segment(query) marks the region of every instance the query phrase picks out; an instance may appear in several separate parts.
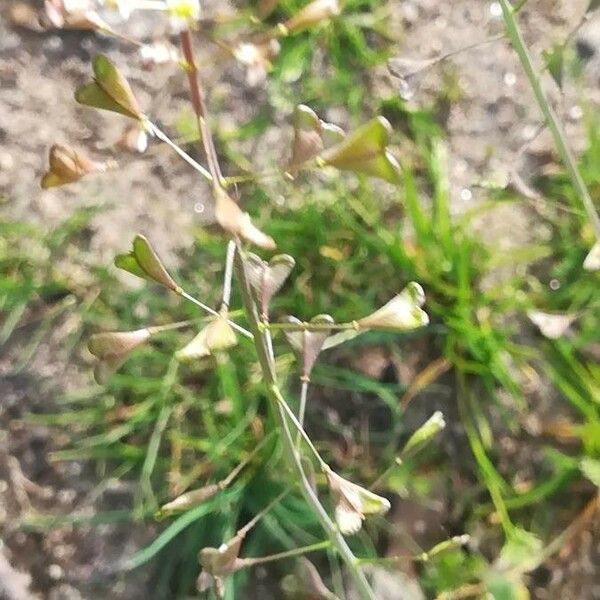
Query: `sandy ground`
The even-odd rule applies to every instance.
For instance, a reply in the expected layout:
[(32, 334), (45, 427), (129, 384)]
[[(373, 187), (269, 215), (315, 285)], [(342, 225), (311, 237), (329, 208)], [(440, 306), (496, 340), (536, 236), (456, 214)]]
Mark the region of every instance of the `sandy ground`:
[[(151, 157), (130, 155), (120, 159), (126, 169), (78, 185), (41, 194), (38, 181), (47, 164), (47, 150), (52, 143), (63, 142), (87, 148), (98, 159), (112, 156), (114, 145), (123, 132), (123, 119), (77, 107), (72, 98), (74, 88), (89, 78), (90, 57), (99, 50), (105, 51), (122, 67), (138, 93), (142, 103), (169, 128), (188, 107), (185, 78), (168, 66), (145, 72), (134, 52), (122, 43), (79, 32), (34, 32), (12, 25), (7, 18), (11, 0), (0, 0), (0, 213), (4, 218), (32, 220), (52, 226), (77, 206), (107, 203), (111, 209), (93, 219), (90, 250), (106, 264), (139, 229), (147, 233), (167, 258), (191, 240), (190, 226), (197, 217), (192, 209), (207, 198), (207, 190), (189, 168), (171, 154), (160, 150), (151, 152)], [(27, 589), (52, 600), (75, 600), (79, 598), (145, 598), (149, 572), (120, 578), (103, 573), (102, 565), (113, 564), (153, 536), (153, 529), (109, 526), (61, 529), (45, 534), (14, 531), (10, 522), (32, 503), (38, 510), (65, 514), (77, 509), (94, 510), (84, 502), (93, 485), (93, 475), (80, 467), (69, 469), (48, 464), (45, 456), (53, 441), (43, 426), (27, 430), (10, 424), (43, 402), (52, 405), (52, 387), (44, 386), (45, 395), (36, 394), (40, 383), (27, 376), (14, 378), (5, 364), (0, 375), (0, 424), (6, 433), (0, 434), (0, 508), (0, 526), (6, 546), (0, 545), (0, 598), (31, 598)], [(485, 195), (480, 186), (483, 179), (509, 177), (516, 164), (525, 181), (542, 162), (553, 160), (549, 137), (542, 133), (525, 153), (519, 151), (533, 136), (542, 121), (513, 53), (505, 42), (498, 41), (455, 56), (423, 77), (411, 101), (417, 105), (432, 97), (441, 84), (442, 73), (455, 72), (462, 92), (459, 100), (450, 109), (447, 120), (450, 179), (454, 208), (457, 213), (474, 205)], [(417, 59), (430, 58), (485, 39), (503, 30), (493, 3), (480, 0), (441, 2), (434, 0), (404, 0), (393, 12), (403, 35), (397, 55)], [(527, 40), (536, 53), (563, 38), (579, 22), (587, 1), (531, 0), (521, 19)], [(210, 69), (204, 74), (208, 89), (225, 100), (223, 120), (228, 124), (248, 117), (244, 94), (261, 92), (240, 89), (241, 71), (232, 65), (224, 75)], [(478, 225), (509, 245), (524, 243), (531, 234), (528, 208), (501, 208)], [(568, 81), (563, 96), (548, 77), (544, 83), (566, 124), (574, 148), (582, 148), (580, 89)], [(586, 67), (584, 96), (593, 104), (599, 100), (600, 52), (596, 52)], [(591, 580), (586, 597), (560, 582), (544, 598), (600, 598)], [(578, 34), (593, 50), (600, 46), (597, 23), (592, 19)], [(128, 31), (134, 37), (156, 30), (154, 21), (140, 21)], [(375, 75), (375, 86), (397, 87), (397, 81), (383, 69)], [(117, 505), (127, 499), (127, 491), (116, 487), (111, 496)], [(592, 575), (577, 575), (578, 585), (584, 585)], [(202, 47), (201, 55), (207, 58), (212, 50)]]

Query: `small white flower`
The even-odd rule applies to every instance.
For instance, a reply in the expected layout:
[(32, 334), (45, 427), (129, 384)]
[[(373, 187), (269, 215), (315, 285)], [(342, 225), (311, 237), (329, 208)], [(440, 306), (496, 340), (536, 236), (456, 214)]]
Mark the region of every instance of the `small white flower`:
[(170, 21), (171, 27), (174, 33), (179, 33), (184, 30), (193, 25), (200, 19), (201, 9), (199, 0), (166, 0), (167, 11), (170, 13)]

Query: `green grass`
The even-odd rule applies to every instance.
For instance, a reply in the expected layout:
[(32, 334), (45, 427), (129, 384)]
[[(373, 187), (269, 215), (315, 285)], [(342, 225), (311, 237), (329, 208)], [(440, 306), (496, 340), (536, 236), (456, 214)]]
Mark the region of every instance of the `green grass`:
[[(234, 158), (237, 139), (261, 132), (280, 109), (287, 113), (299, 98), (319, 109), (346, 105), (355, 123), (383, 113), (395, 124), (397, 148), (411, 146), (411, 158), (404, 158), (404, 180), (395, 189), (365, 178), (341, 174), (322, 181), (308, 175), (299, 183), (283, 183), (289, 203), (282, 207), (266, 203), (266, 190), (257, 183), (240, 188), (253, 214), (261, 208), (268, 232), (298, 261), (292, 278), (275, 300), (273, 314), (305, 317), (330, 312), (341, 322), (369, 313), (415, 279), (425, 287), (431, 326), (409, 335), (365, 334), (326, 356), (315, 372), (307, 424), (325, 458), (356, 480), (367, 484), (389, 468), (412, 429), (410, 414), (441, 403), (451, 430), (416, 458), (389, 472), (379, 492), (406, 495), (422, 506), (439, 499), (460, 516), (448, 517), (435, 543), (464, 531), (477, 533), (480, 550), (452, 548), (417, 566), (420, 582), (430, 597), (467, 585), (484, 585), (497, 598), (516, 598), (524, 573), (544, 560), (536, 539), (549, 543), (566, 525), (563, 507), (567, 501), (572, 520), (595, 490), (580, 469), (582, 461), (600, 458), (600, 370), (597, 365), (600, 317), (597, 274), (584, 272), (581, 265), (594, 237), (564, 173), (537, 182), (546, 197), (543, 216), (532, 213), (531, 220), (547, 225), (552, 235), (502, 255), (475, 228), (476, 213), (450, 216), (446, 144), (432, 110), (413, 111), (395, 97), (372, 98), (365, 83), (369, 69), (385, 60), (389, 52), (383, 27), (385, 12), (376, 1), (347, 1), (345, 18), (283, 41), (264, 111), (227, 140), (226, 154)], [(276, 424), (267, 407), (252, 346), (244, 340), (220, 361), (178, 366), (171, 354), (191, 338), (191, 333), (163, 333), (151, 347), (137, 352), (103, 389), (93, 384), (59, 396), (52, 413), (31, 415), (29, 420), (69, 430), (71, 442), (51, 455), (52, 460), (90, 459), (104, 480), (114, 475), (138, 482), (130, 511), (94, 515), (94, 524), (124, 519), (149, 521), (175, 487), (197, 487), (223, 478)], [(33, 366), (37, 349), (69, 314), (77, 314), (81, 324), (60, 342), (66, 359), (86, 363), (85, 338), (95, 330), (128, 330), (146, 325), (137, 315), (148, 314), (153, 324), (199, 317), (195, 308), (149, 286), (133, 290), (122, 287), (112, 266), (98, 266), (79, 249), (85, 245), (86, 226), (94, 210), (79, 210), (52, 232), (21, 223), (0, 222), (0, 299), (2, 356), (16, 373)], [(231, 488), (199, 507), (167, 520), (157, 538), (133, 557), (127, 567), (136, 569), (154, 560), (155, 598), (184, 598), (195, 588), (198, 550), (207, 545), (218, 545), (286, 486), (279, 442), (273, 437)], [(324, 536), (298, 493), (292, 493), (245, 540), (243, 556), (259, 556), (321, 541)], [(449, 366), (444, 376), (427, 384), (406, 409), (399, 402), (412, 381), (378, 381), (352, 369), (352, 357), (380, 346), (399, 361), (413, 361), (422, 368), (443, 357)], [(201, 229), (177, 277), (185, 288), (206, 291), (208, 304), (217, 301), (223, 240)], [(537, 401), (526, 383), (535, 373), (543, 382), (555, 411), (567, 423), (561, 434), (528, 435), (524, 426)], [(542, 338), (525, 317), (532, 308), (581, 314), (571, 335), (553, 341)], [(381, 519), (350, 541), (357, 556), (380, 557), (397, 534)], [(588, 115), (588, 149), (579, 161), (584, 179), (596, 197), (600, 178), (600, 140), (595, 115)], [(282, 339), (276, 338), (279, 374), (292, 399), (298, 394), (294, 358)], [(59, 519), (25, 518), (23, 526), (38, 529), (80, 520), (75, 514)], [(94, 292), (70, 278), (73, 258), (92, 274)], [(237, 598), (250, 579), (243, 571), (227, 582), (226, 598)], [(481, 210), (494, 210), (499, 203), (523, 203), (523, 199), (500, 189)], [(526, 457), (536, 454), (536, 468), (526, 487), (516, 485)], [(366, 455), (358, 460), (341, 459), (345, 441), (350, 437)], [(361, 417), (375, 421), (382, 413), (386, 424), (365, 441)], [(311, 69), (314, 52), (325, 52), (330, 80)], [(507, 435), (520, 449), (513, 465), (498, 441)], [(495, 285), (482, 287), (505, 264), (515, 267)], [(328, 409), (350, 416), (348, 423), (328, 422)], [(271, 567), (274, 580), (290, 571), (290, 561)], [(500, 571), (493, 564), (501, 552), (511, 569)], [(281, 2), (281, 15), (291, 14), (299, 2)], [(329, 569), (325, 552), (314, 560)]]

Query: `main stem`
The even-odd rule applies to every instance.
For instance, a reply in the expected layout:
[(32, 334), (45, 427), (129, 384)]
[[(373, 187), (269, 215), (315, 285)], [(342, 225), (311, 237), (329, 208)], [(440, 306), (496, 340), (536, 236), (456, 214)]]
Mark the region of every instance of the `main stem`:
[(541, 111), (553, 136), (555, 144), (575, 189), (578, 194), (594, 230), (598, 241), (600, 241), (600, 219), (579, 170), (575, 159), (567, 141), (565, 132), (556, 114), (545, 95), (538, 76), (534, 69), (531, 57), (517, 24), (514, 14), (515, 10), (511, 6), (507, 0), (500, 0), (506, 31), (512, 45), (518, 56)]
[[(234, 263), (241, 289), (245, 312), (253, 337), (262, 373), (270, 399), (278, 417), (283, 435), (285, 453), (292, 466), (300, 485), (303, 495), (348, 569), (351, 577), (362, 600), (377, 600), (357, 560), (342, 535), (321, 504), (306, 475), (292, 437), (283, 405), (284, 401), (276, 381), (274, 362), (271, 358), (267, 341), (268, 332), (263, 331), (246, 274), (240, 245), (237, 241)], [(180, 33), (180, 39), (183, 55), (187, 64), (187, 73), (192, 103), (202, 138), (202, 143), (206, 154), (214, 191), (223, 187), (223, 180), (210, 129), (206, 120), (207, 112), (203, 93), (197, 73), (190, 30)]]
[(305, 473), (290, 430), (287, 418), (282, 402), (282, 396), (276, 381), (273, 365), (269, 358), (268, 348), (264, 334), (261, 330), (258, 314), (246, 275), (241, 250), (238, 246), (235, 263), (237, 276), (240, 284), (244, 306), (251, 331), (254, 335), (254, 341), (262, 373), (270, 399), (278, 417), (283, 435), (285, 453), (293, 469), (300, 484), (303, 495), (345, 564), (362, 599), (367, 600), (376, 600), (367, 580), (350, 548), (320, 502)]

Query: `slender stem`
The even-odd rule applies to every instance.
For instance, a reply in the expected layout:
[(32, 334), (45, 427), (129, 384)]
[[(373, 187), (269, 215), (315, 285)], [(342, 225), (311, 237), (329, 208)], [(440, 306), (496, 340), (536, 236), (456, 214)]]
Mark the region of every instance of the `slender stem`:
[(147, 327), (148, 332), (152, 335), (161, 333), (166, 331), (179, 329), (185, 327), (190, 326), (200, 321), (202, 319), (192, 319), (183, 321), (170, 323), (162, 325), (151, 326)]
[(244, 537), (263, 517), (291, 491), (290, 487), (279, 494), (264, 508), (251, 519), (248, 523), (238, 530), (235, 537)]
[(202, 175), (205, 178), (209, 181), (213, 181), (213, 178), (209, 172), (174, 142), (161, 130), (153, 123), (146, 119), (145, 124), (146, 128), (149, 132), (168, 145), (186, 162)]
[(252, 567), (257, 565), (289, 558), (329, 548), (332, 545), (330, 540), (326, 540), (320, 542), (278, 553), (266, 556), (253, 558), (251, 557), (239, 559), (238, 564), (243, 568), (248, 567)]
[(244, 460), (243, 460), (222, 480), (218, 484), (221, 489), (223, 489), (229, 486), (237, 476), (250, 462), (259, 452), (270, 439), (272, 434), (265, 436), (261, 441)]
[[(180, 290), (179, 294), (184, 298), (190, 301), (201, 308), (205, 311), (212, 315), (216, 317), (223, 317), (220, 313), (195, 298), (183, 290)], [(253, 339), (253, 334), (241, 326), (234, 322), (227, 319), (226, 320), (230, 326), (241, 334), (250, 339)]]
[[(309, 379), (303, 377), (302, 380), (301, 387), (300, 402), (298, 414), (298, 421), (301, 428), (303, 429), (307, 402), (308, 389), (310, 381)], [(300, 430), (298, 430), (296, 436), (296, 447), (300, 445), (301, 435)]]
[[(321, 504), (306, 475), (299, 456), (295, 448), (284, 410), (285, 402), (280, 402), (281, 395), (276, 382), (275, 366), (268, 349), (268, 335), (261, 327), (257, 309), (253, 299), (250, 285), (246, 274), (239, 241), (236, 241), (235, 267), (241, 289), (246, 316), (249, 323), (262, 373), (271, 401), (277, 408), (287, 456), (291, 462), (305, 499), (313, 511), (346, 565), (359, 594), (363, 600), (376, 600), (374, 595), (364, 574), (357, 565), (356, 559), (343, 537)], [(188, 64), (188, 76), (194, 109), (198, 122), (213, 181), (214, 193), (222, 186), (222, 177), (210, 130), (206, 122), (206, 108), (194, 58), (190, 30), (182, 32), (180, 39), (185, 59)], [(295, 417), (291, 412), (294, 421)]]
[[(360, 569), (356, 559), (343, 537), (321, 504), (306, 475), (299, 455), (296, 450), (284, 408), (288, 404), (280, 401), (282, 397), (276, 382), (274, 366), (270, 360), (265, 338), (262, 333), (256, 306), (253, 300), (250, 286), (245, 271), (243, 260), (238, 246), (235, 264), (247, 318), (254, 336), (254, 340), (261, 369), (271, 401), (275, 405), (282, 432), (286, 456), (290, 462), (292, 467), (301, 486), (301, 490), (307, 502), (347, 567), (360, 596), (364, 600), (377, 600), (364, 574)], [(290, 417), (295, 418), (292, 411)]]
[[(260, 327), (267, 330), (274, 331), (323, 331), (338, 330), (342, 331), (347, 330), (352, 330), (359, 331), (361, 327), (357, 320), (349, 323), (336, 323), (332, 324), (324, 323), (313, 323), (309, 322), (295, 323), (262, 323)], [(370, 329), (375, 329), (374, 327), (370, 327)]]
[(296, 429), (298, 435), (302, 437), (318, 462), (321, 470), (326, 471), (329, 469), (328, 465), (323, 459), (310, 438), (298, 421), (295, 415), (283, 397), (278, 387), (276, 384), (272, 392), (278, 402), (282, 407), (285, 413)]
[(568, 144), (565, 132), (556, 114), (545, 95), (539, 78), (533, 66), (531, 56), (516, 22), (513, 9), (507, 0), (500, 0), (502, 11), (507, 33), (512, 45), (518, 56), (541, 111), (553, 136), (555, 144), (568, 173), (572, 183), (582, 203), (597, 237), (600, 242), (600, 219), (578, 168), (576, 161)]
[(195, 59), (191, 31), (188, 29), (180, 33), (180, 42), (184, 58), (187, 64), (186, 69), (190, 91), (192, 105), (197, 121), (201, 137), (203, 147), (206, 154), (210, 172), (214, 185), (221, 185), (222, 177), (218, 160), (214, 145), (213, 138), (207, 123), (207, 111), (203, 92), (199, 81), (198, 70)]
[(236, 249), (235, 242), (231, 239), (228, 243), (226, 257), (224, 279), (222, 301), (222, 305), (221, 309), (226, 311), (230, 307), (231, 291), (232, 287), (233, 265)]

